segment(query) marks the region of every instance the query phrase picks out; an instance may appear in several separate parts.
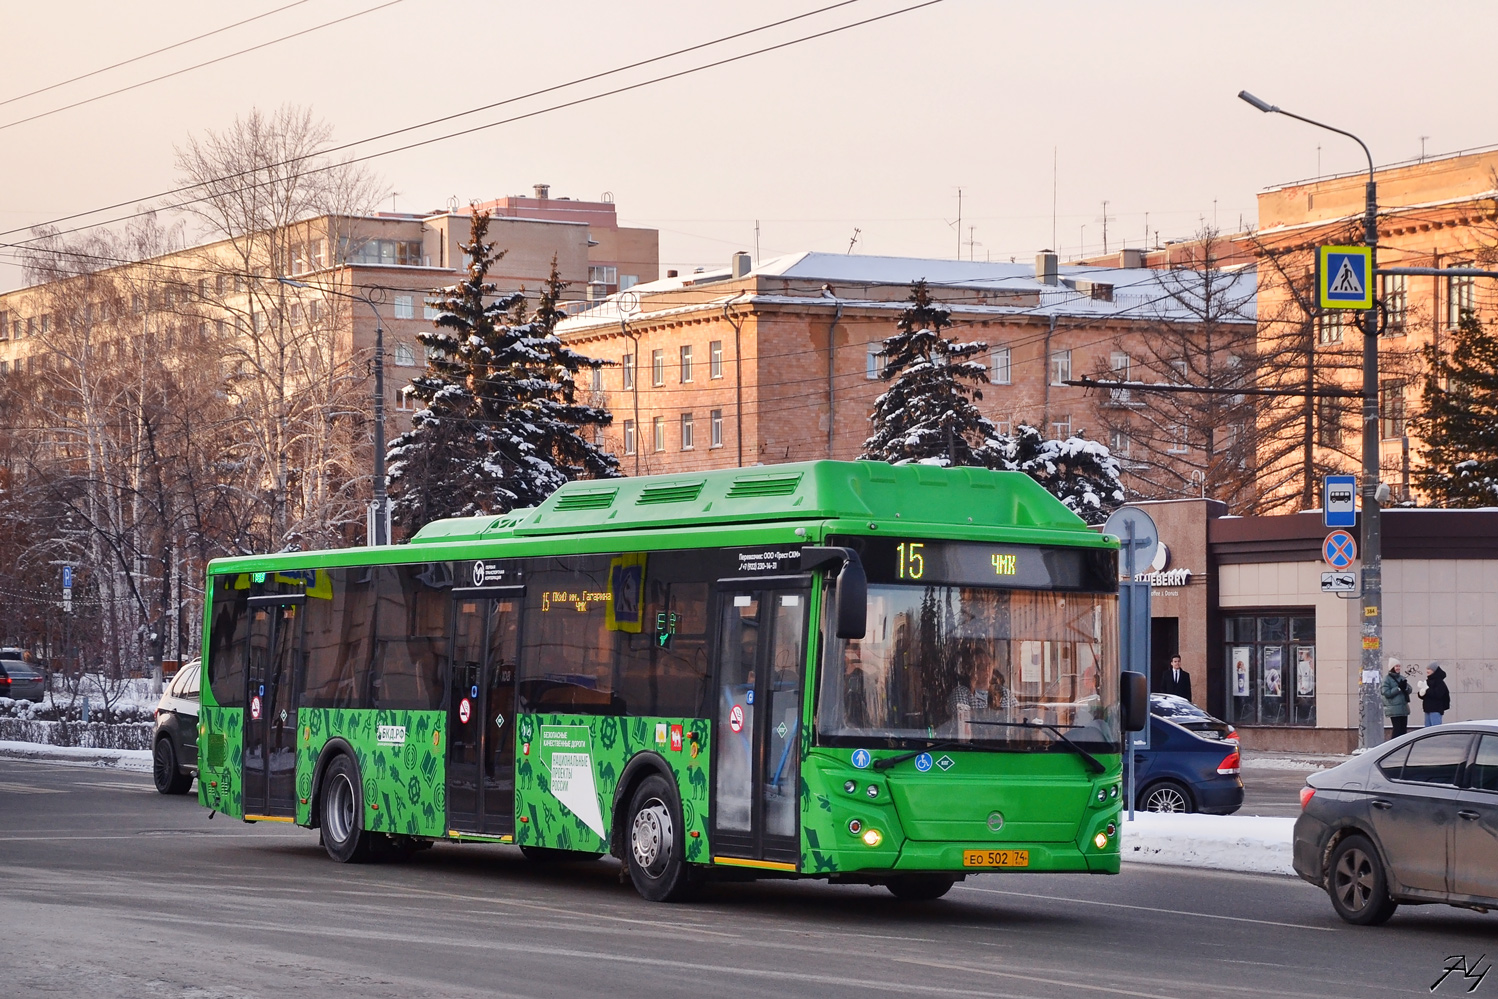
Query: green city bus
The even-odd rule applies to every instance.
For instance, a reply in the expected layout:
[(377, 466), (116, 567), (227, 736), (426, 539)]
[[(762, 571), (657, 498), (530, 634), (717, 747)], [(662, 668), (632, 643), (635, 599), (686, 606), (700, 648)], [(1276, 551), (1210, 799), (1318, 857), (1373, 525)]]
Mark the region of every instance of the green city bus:
[(899, 898), (937, 898), (967, 873), (987, 871), (1118, 872), (1122, 727), (1143, 717), (1137, 684), (1119, 682), (1117, 541), (1097, 533), (1024, 474), (968, 468), (824, 461), (569, 483), (531, 510), (432, 522), (401, 546), (225, 558), (210, 563), (205, 613), (199, 794), (201, 805), (249, 822), (280, 821), (317, 829), (334, 860), (403, 856), (439, 841), (515, 844), (535, 861), (618, 856), (646, 899), (679, 900), (704, 880), (794, 876), (887, 886)]

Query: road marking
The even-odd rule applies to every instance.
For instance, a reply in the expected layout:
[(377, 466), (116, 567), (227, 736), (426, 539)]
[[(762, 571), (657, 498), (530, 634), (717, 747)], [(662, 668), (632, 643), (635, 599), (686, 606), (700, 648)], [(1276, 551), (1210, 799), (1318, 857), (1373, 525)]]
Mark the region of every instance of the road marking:
[(23, 794), (47, 794), (66, 793), (65, 789), (43, 787), (34, 785), (12, 782), (0, 782), (0, 792)]
[(963, 890), (1051, 901), (1068, 902), (1078, 904), (1110, 907), (1163, 914), (1184, 916), (1280, 927), (1335, 932), (1337, 928), (1234, 916), (1177, 910), (1122, 903), (1044, 895), (962, 885), (957, 885), (958, 889)]

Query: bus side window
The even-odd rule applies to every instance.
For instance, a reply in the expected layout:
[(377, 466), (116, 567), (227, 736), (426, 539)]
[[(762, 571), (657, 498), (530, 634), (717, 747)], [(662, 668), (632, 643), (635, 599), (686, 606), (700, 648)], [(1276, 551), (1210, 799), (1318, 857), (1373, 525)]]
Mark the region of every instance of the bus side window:
[(329, 592), (325, 595), (309, 591), (304, 618), (305, 667), (300, 706), (322, 708), (355, 708), (369, 706), (362, 697), (367, 692), (374, 630), (374, 570), (368, 567), (326, 569)]
[(448, 651), (451, 598), (447, 587), (438, 585), (426, 565), (378, 567), (375, 572), (377, 598), (374, 667), (371, 683), (373, 707), (381, 709), (434, 710), (442, 703)]
[(247, 590), (229, 589), (225, 585), (231, 577), (217, 576), (214, 583), (215, 598), (211, 617), (208, 666), (210, 687), (217, 705), (228, 707), (238, 707), (244, 705), (245, 653), (248, 637)]

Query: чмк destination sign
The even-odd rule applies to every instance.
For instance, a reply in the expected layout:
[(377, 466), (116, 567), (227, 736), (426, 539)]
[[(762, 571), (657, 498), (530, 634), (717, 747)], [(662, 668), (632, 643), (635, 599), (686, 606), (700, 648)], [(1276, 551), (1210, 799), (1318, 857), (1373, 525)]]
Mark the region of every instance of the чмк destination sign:
[(904, 538), (839, 537), (828, 543), (857, 549), (870, 583), (970, 585), (1020, 588), (1107, 591), (1115, 589), (1116, 553), (1109, 550), (1065, 548)]

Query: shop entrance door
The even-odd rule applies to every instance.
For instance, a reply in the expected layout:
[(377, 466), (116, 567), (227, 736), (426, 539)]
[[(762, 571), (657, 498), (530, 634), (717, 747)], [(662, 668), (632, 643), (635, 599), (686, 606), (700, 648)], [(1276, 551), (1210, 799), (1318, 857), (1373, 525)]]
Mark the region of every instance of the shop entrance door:
[(720, 626), (716, 665), (717, 681), (713, 807), (715, 858), (745, 860), (756, 866), (793, 869), (799, 859), (799, 773), (809, 580), (798, 576), (774, 580), (732, 581), (720, 588)]
[(250, 624), (247, 663), (243, 755), (243, 806), (246, 817), (293, 817), (295, 813), (296, 741), (297, 722), (292, 683), (301, 649), (301, 610), (306, 598), (304, 594), (248, 597)]
[(514, 833), (514, 712), (519, 620), (523, 587), (513, 587), (456, 595), (448, 700), (448, 752), (446, 796), (449, 828), (453, 831), (504, 837)]

